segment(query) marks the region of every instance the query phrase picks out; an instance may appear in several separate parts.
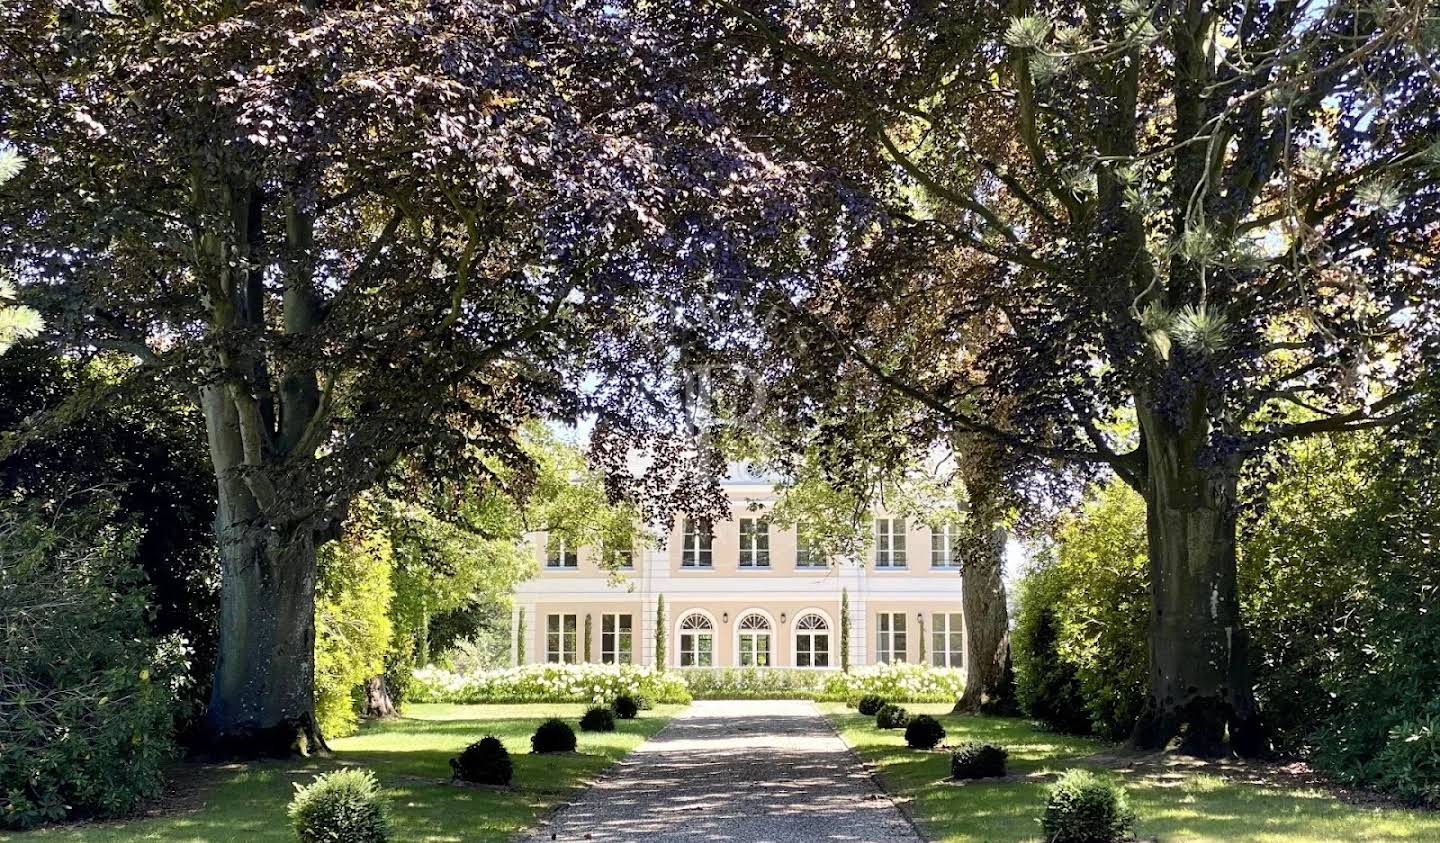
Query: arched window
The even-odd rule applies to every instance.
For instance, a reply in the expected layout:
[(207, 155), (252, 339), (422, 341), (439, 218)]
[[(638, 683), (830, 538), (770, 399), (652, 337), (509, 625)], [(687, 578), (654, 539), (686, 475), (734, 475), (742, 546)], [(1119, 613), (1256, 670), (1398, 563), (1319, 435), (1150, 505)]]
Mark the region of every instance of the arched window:
[(771, 638), (772, 626), (770, 620), (764, 615), (758, 612), (752, 612), (742, 616), (737, 625), (737, 661), (740, 667), (768, 666), (772, 664), (771, 647)]
[(692, 612), (682, 618), (679, 624), (679, 662), (681, 667), (713, 667), (714, 641), (714, 624), (710, 618), (698, 612)]
[(828, 667), (830, 662), (830, 626), (828, 621), (820, 615), (812, 612), (801, 616), (795, 623), (795, 663), (797, 667), (814, 667), (821, 668)]

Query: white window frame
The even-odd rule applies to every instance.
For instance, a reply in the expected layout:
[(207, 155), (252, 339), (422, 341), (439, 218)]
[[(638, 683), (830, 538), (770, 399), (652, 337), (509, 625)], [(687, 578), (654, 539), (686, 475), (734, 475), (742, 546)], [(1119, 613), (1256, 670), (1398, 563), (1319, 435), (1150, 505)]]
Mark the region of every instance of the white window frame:
[[(575, 613), (546, 613), (545, 650), (545, 662), (550, 663), (565, 663), (574, 664), (578, 662), (578, 646), (579, 616)], [(566, 630), (566, 618), (571, 620), (570, 630)], [(555, 628), (552, 632), (552, 621), (556, 621)], [(554, 645), (558, 643), (558, 649)]]
[(906, 530), (905, 519), (906, 518), (875, 518), (875, 542), (874, 563), (876, 568), (890, 569), (905, 568), (907, 564)]
[(578, 570), (578, 546), (571, 548), (566, 538), (559, 534), (548, 534), (546, 544), (546, 568), (550, 570)]
[(951, 570), (960, 568), (959, 561), (956, 555), (956, 547), (958, 536), (958, 528), (953, 524), (945, 524), (938, 528), (931, 528), (931, 542), (930, 563), (932, 568)]
[(681, 567), (692, 569), (713, 569), (713, 531), (699, 533), (696, 520), (686, 517), (683, 522)]
[[(618, 613), (601, 613), (601, 664), (632, 664), (634, 660), (634, 641), (635, 617), (633, 613), (622, 612)], [(620, 618), (627, 619), (628, 629), (620, 629)], [(623, 639), (625, 647), (620, 646)]]
[(805, 543), (799, 536), (797, 531), (796, 546), (796, 559), (795, 564), (797, 569), (824, 569), (829, 567), (828, 561), (821, 556), (816, 548)]
[[(715, 636), (716, 624), (714, 618), (706, 612), (699, 610), (693, 610), (684, 614), (676, 623), (675, 636), (677, 652), (676, 663), (681, 667), (700, 667), (707, 668), (715, 666)], [(702, 652), (700, 642), (702, 638), (709, 638), (708, 661), (703, 664), (699, 662)], [(690, 663), (685, 663), (688, 656)]]
[[(964, 668), (964, 636), (963, 615), (959, 612), (934, 612), (931, 617), (931, 664), (937, 667)], [(958, 649), (954, 646), (958, 636)]]
[(906, 612), (881, 612), (876, 614), (876, 663), (899, 663), (908, 661), (908, 622)]
[[(832, 666), (835, 641), (834, 625), (828, 614), (816, 609), (806, 609), (798, 613), (792, 625), (792, 650), (795, 667), (801, 669), (827, 669)], [(815, 638), (824, 635), (825, 643), (823, 650), (815, 646)], [(823, 655), (825, 664), (816, 664), (816, 655)], [(806, 621), (814, 621), (816, 625), (806, 626)], [(805, 641), (802, 647), (802, 637)]]
[(742, 569), (769, 569), (771, 563), (770, 556), (769, 523), (765, 518), (740, 518), (739, 522), (738, 555), (738, 567)]
[[(756, 609), (750, 609), (739, 613), (735, 628), (735, 663), (737, 667), (774, 667), (774, 637), (775, 623), (773, 618), (766, 612)], [(753, 657), (754, 663), (746, 664), (746, 656), (757, 657), (762, 655), (761, 646), (763, 640), (763, 661)], [(747, 622), (759, 621), (764, 626), (747, 626)]]
[(625, 560), (624, 564), (614, 565), (615, 570), (634, 570), (635, 551), (633, 547), (627, 548), (609, 548), (608, 545), (605, 549), (605, 560), (607, 564), (621, 558)]

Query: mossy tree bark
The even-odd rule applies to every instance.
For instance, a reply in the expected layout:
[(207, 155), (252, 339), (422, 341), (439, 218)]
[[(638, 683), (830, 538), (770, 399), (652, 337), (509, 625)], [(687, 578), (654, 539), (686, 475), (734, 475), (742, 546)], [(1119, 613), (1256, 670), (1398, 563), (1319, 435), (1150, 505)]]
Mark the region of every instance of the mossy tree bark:
[(1207, 466), (1198, 458), (1209, 434), (1201, 408), (1196, 406), (1181, 426), (1140, 403), (1147, 464), (1141, 487), (1147, 503), (1148, 550), (1152, 587), (1149, 695), (1132, 739), (1138, 749), (1165, 749), (1178, 737), (1180, 752), (1202, 756), (1217, 756), (1229, 750), (1252, 755), (1262, 748), (1248, 659), (1248, 639), (1241, 622), (1237, 586), (1236, 525), (1236, 492), (1239, 458)]
[[(209, 705), (202, 724), (202, 750), (217, 757), (288, 756), (326, 750), (314, 713), (316, 530), (329, 508), (315, 505), (308, 454), (317, 447), (327, 413), (316, 369), (298, 356), (275, 368), (281, 387), (272, 391), (271, 364), (255, 342), (241, 339), (262, 336), (268, 329), (267, 298), (258, 255), (265, 250), (262, 224), (267, 198), (256, 184), (236, 180), (208, 185), (197, 169), (193, 197), (197, 212), (219, 205), (227, 230), (198, 239), (199, 275), (206, 281), (206, 309), (210, 318), (212, 369), (200, 396), (217, 488), (216, 532), (222, 575), (217, 661)], [(302, 344), (322, 319), (310, 267), (313, 220), (285, 201), (283, 294), (278, 312), (283, 337)]]
[(967, 441), (957, 446), (967, 498), (966, 512), (958, 531), (962, 584), (962, 605), (965, 634), (965, 687), (953, 710), (958, 713), (1014, 714), (1017, 709), (1010, 653), (1008, 610), (1003, 574), (1006, 533), (1002, 526), (1005, 476), (1002, 452), (994, 443), (967, 436)]

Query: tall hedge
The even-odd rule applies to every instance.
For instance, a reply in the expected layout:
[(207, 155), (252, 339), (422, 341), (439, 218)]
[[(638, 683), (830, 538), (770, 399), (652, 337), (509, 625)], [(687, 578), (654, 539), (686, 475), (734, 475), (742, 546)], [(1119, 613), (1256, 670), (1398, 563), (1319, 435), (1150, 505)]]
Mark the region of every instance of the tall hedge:
[(1014, 650), (1018, 691), (1029, 714), (1067, 732), (1091, 732), (1116, 741), (1128, 735), (1138, 716), (1147, 688), (1149, 587), (1143, 499), (1127, 486), (1117, 482), (1091, 489), (1080, 512), (1058, 529), (1056, 555), (1022, 582)]
[(1287, 450), (1269, 466), (1283, 478), (1255, 520), (1241, 558), (1241, 595), (1256, 654), (1257, 695), (1280, 751), (1305, 755), (1345, 782), (1384, 789), (1413, 802), (1440, 807), (1440, 569), (1440, 449), (1435, 442), (1396, 442), (1387, 434), (1357, 434), (1305, 442)]
[(104, 498), (78, 504), (67, 499), (56, 509), (0, 504), (0, 665), (0, 803), (0, 827), (24, 828), (61, 819), (119, 816), (133, 811), (143, 800), (160, 794), (164, 767), (175, 754), (174, 730), (179, 694), (185, 683), (186, 649), (177, 638), (157, 639), (146, 628), (148, 593), (141, 570), (131, 562), (136, 534), (119, 522), (114, 508)]
[[(1295, 443), (1255, 465), (1270, 487), (1263, 500), (1242, 492), (1241, 503), (1249, 514), (1240, 531), (1240, 591), (1244, 621), (1251, 640), (1257, 700), (1273, 747), (1283, 754), (1307, 758), (1345, 783), (1382, 789), (1415, 803), (1440, 806), (1440, 612), (1434, 611), (1440, 583), (1435, 541), (1440, 532), (1440, 445), (1433, 441), (1402, 441), (1390, 434), (1353, 433)], [(1143, 511), (1135, 495), (1117, 482), (1092, 491), (1083, 512), (1058, 533), (1057, 557), (1028, 574), (1020, 585), (1015, 650), (1020, 694), (1027, 713), (1062, 729), (1083, 731), (1080, 714), (1097, 733), (1123, 738), (1144, 690), (1147, 569), (1144, 564)]]

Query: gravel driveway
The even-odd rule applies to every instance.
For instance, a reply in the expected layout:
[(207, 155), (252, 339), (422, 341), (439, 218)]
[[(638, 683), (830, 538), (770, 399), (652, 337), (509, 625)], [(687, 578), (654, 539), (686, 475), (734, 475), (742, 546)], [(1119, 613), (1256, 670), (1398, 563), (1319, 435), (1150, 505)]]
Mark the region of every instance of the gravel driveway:
[(714, 841), (798, 843), (805, 841), (872, 841), (876, 843), (918, 843), (922, 838), (810, 703), (802, 701), (698, 701), (533, 833), (528, 841)]

